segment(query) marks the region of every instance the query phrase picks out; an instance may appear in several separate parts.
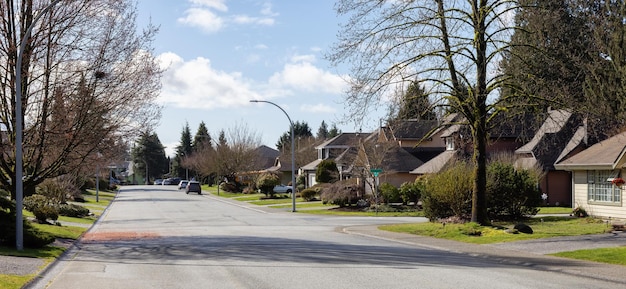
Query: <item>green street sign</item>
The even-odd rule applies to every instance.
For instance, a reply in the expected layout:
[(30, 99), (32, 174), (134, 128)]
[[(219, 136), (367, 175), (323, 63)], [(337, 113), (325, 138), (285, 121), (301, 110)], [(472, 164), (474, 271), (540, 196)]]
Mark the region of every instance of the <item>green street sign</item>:
[(375, 177), (379, 177), (378, 176), (383, 170), (379, 168), (374, 168), (376, 169), (370, 169), (370, 171)]

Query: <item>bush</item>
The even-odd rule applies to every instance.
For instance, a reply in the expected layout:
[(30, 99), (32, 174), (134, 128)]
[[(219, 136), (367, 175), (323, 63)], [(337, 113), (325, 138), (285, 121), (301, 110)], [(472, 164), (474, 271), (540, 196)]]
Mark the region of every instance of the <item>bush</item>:
[(89, 215), (90, 211), (85, 207), (79, 205), (73, 204), (62, 204), (61, 206), (60, 204), (58, 211), (60, 216), (74, 217), (81, 218)]
[(332, 183), (336, 182), (339, 178), (339, 174), (337, 166), (334, 160), (322, 160), (317, 167), (315, 178), (317, 183)]
[(470, 165), (464, 162), (458, 162), (451, 167), (437, 174), (426, 177), (424, 184), (424, 190), (422, 194), (422, 200), (425, 216), (432, 221), (453, 216), (463, 219), (468, 219), (471, 214), (471, 200), (473, 184), (472, 181), (472, 170)]
[(315, 200), (317, 195), (318, 195), (318, 191), (312, 188), (308, 188), (301, 191), (300, 190), (300, 195), (304, 200), (308, 202), (309, 201)]
[(537, 185), (538, 181), (537, 176), (528, 170), (522, 169), (515, 169), (512, 163), (498, 161), (494, 161), (487, 166), (487, 211), (490, 219), (505, 220), (516, 220), (532, 216), (537, 213), (542, 202), (541, 193)]
[[(56, 239), (52, 235), (38, 230), (31, 225), (30, 222), (23, 222), (23, 236), (24, 246), (28, 248), (40, 248), (52, 243)], [(9, 246), (14, 246), (16, 240), (15, 231), (15, 215), (9, 212), (0, 209), (0, 245)]]
[(382, 203), (398, 203), (402, 202), (402, 198), (400, 194), (400, 190), (391, 184), (389, 183), (383, 183), (379, 185), (378, 191), (380, 195), (382, 198)]
[(235, 183), (231, 182), (225, 182), (220, 184), (220, 189), (226, 192), (229, 192), (234, 193), (239, 192), (238, 187)]
[(256, 182), (256, 187), (261, 190), (261, 192), (265, 194), (267, 196), (274, 196), (273, 187), (280, 184), (280, 178), (278, 175), (271, 173), (262, 173), (264, 174), (260, 175)]
[(363, 194), (361, 186), (357, 185), (354, 181), (350, 180), (345, 180), (336, 182), (324, 188), (321, 194), (321, 197), (324, 204), (328, 204), (328, 203), (336, 205), (343, 207), (355, 204), (359, 200), (361, 195)]
[(417, 205), (421, 197), (424, 186), (423, 180), (419, 179), (414, 182), (406, 182), (401, 185), (399, 191), (402, 201), (403, 205), (408, 205), (409, 203), (413, 203)]
[(574, 217), (585, 218), (589, 216), (586, 210), (583, 208), (579, 206), (577, 206), (572, 212), (572, 214)]
[(58, 205), (46, 197), (41, 195), (36, 194), (24, 198), (23, 204), (25, 209), (33, 213), (36, 219), (41, 223), (46, 223), (48, 219), (55, 221), (58, 219)]

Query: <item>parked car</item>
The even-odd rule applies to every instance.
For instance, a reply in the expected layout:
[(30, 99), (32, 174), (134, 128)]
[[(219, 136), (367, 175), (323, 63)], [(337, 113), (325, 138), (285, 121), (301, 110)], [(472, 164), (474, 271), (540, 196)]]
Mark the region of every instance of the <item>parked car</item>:
[(163, 181), (163, 179), (155, 179), (154, 183), (152, 184), (157, 185), (162, 185)]
[(180, 190), (181, 189), (185, 189), (189, 181), (187, 180), (181, 180), (178, 185), (178, 189)]
[(191, 192), (194, 192), (200, 195), (201, 193), (201, 187), (199, 182), (195, 181), (189, 181), (185, 189), (187, 195), (188, 194)]
[(273, 189), (274, 192), (280, 194), (285, 194), (283, 193), (289, 194), (293, 192), (293, 190), (292, 186), (288, 186), (284, 185), (280, 184), (282, 185), (276, 185)]
[(180, 178), (168, 178), (164, 180), (162, 184), (165, 185), (178, 185), (180, 182)]

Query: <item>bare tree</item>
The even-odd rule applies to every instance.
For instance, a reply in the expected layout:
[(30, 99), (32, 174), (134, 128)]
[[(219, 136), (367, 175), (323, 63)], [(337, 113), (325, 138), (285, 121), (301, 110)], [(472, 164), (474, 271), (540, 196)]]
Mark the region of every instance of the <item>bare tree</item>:
[(260, 135), (252, 130), (245, 124), (237, 123), (226, 132), (220, 132), (220, 140), (215, 147), (208, 145), (201, 147), (193, 153), (191, 157), (184, 158), (182, 166), (192, 168), (202, 175), (207, 176), (215, 173), (220, 179), (225, 178), (230, 181), (234, 180), (238, 174), (255, 170), (258, 170), (259, 160), (256, 150), (261, 144), (261, 139)]
[[(138, 35), (136, 21), (136, 6), (132, 0), (75, 0), (54, 6), (35, 26), (23, 52), (22, 75), (22, 96), (24, 124), (24, 181), (25, 195), (33, 194), (35, 186), (46, 179), (79, 169), (86, 160), (94, 159), (97, 152), (105, 154), (110, 149), (109, 144), (116, 143), (121, 139), (134, 138), (138, 127), (151, 127), (160, 116), (160, 108), (153, 103), (160, 88), (160, 70), (151, 51), (151, 42), (157, 28), (148, 27)], [(51, 2), (40, 0), (8, 0), (0, 2), (0, 12), (3, 20), (0, 25), (0, 119), (6, 131), (0, 141), (3, 156), (0, 160), (0, 173), (14, 179), (0, 178), (0, 183), (14, 192), (15, 176), (15, 139), (16, 131), (15, 106), (16, 61), (21, 40), (36, 14)]]
[(428, 91), (423, 94), (432, 97), (433, 104), (463, 114), (471, 131), (473, 143), (474, 183), (472, 201), (472, 222), (489, 223), (486, 212), (486, 149), (490, 119), (504, 109), (501, 102), (488, 102), (495, 97), (497, 90), (508, 84), (497, 68), (500, 59), (508, 47), (507, 41), (512, 33), (511, 21), (518, 1), (509, 0), (407, 1), (374, 1), (340, 0), (335, 7), (339, 15), (350, 17), (339, 31), (339, 39), (328, 59), (337, 64), (347, 62), (352, 66), (351, 87), (345, 100), (350, 110), (350, 119), (362, 120), (399, 86), (407, 86), (414, 81)]

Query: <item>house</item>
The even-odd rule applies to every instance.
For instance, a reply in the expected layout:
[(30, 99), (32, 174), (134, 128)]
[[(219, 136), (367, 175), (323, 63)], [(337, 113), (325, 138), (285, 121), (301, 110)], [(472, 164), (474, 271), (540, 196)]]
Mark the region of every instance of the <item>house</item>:
[(569, 172), (556, 169), (554, 164), (559, 162), (581, 151), (586, 148), (586, 129), (582, 118), (566, 110), (549, 110), (543, 123), (535, 133), (532, 139), (521, 147), (515, 150), (516, 162), (516, 166), (531, 169), (534, 167), (542, 170), (544, 175), (539, 184), (541, 191), (546, 194), (548, 204), (555, 205), (572, 205), (572, 199), (571, 176)]
[(624, 200), (626, 185), (615, 185), (612, 181), (617, 178), (622, 178), (626, 177), (626, 131), (615, 136), (593, 145), (577, 154), (556, 163), (554, 168), (571, 172), (572, 177), (573, 203), (574, 206), (583, 208), (589, 214), (596, 217), (626, 219), (626, 206), (623, 201)]
[[(437, 155), (431, 158), (420, 166), (412, 170), (410, 174), (419, 175), (432, 174), (440, 172), (448, 165), (459, 159), (466, 159), (474, 153), (469, 130), (462, 117), (457, 114), (449, 114), (444, 121), (444, 125), (439, 127), (432, 135), (433, 139), (438, 138), (442, 144), (443, 150)], [(523, 136), (528, 128), (515, 124), (523, 123), (516, 119), (514, 120), (503, 119), (500, 121), (493, 122), (499, 124), (491, 129), (487, 146), (487, 152), (490, 156), (505, 152), (512, 152), (523, 145)]]
[(310, 187), (316, 184), (315, 177), (317, 167), (321, 161), (329, 159), (335, 160), (340, 175), (340, 179), (346, 179), (351, 177), (351, 170), (358, 145), (362, 139), (366, 138), (371, 134), (367, 133), (342, 133), (314, 147), (318, 155), (317, 159), (305, 165), (300, 168), (300, 173), (305, 176), (306, 187)]

